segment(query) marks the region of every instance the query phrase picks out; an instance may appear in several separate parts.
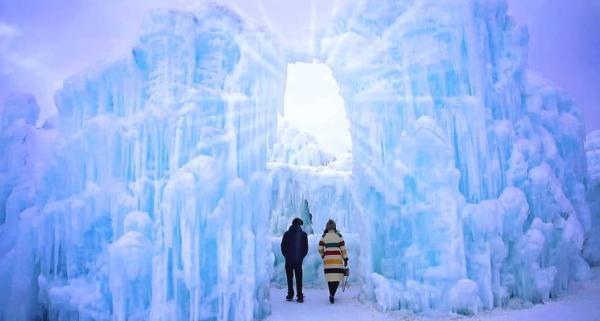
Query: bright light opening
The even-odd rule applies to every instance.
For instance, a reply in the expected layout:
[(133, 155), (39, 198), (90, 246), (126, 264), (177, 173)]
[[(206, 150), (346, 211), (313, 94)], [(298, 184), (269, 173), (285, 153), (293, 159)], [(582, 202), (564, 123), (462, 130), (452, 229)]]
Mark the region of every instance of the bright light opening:
[(351, 151), (351, 141), (348, 121), (344, 106), (344, 102), (340, 94), (340, 90), (334, 78), (331, 70), (327, 65), (320, 63), (293, 63), (288, 65), (286, 89), (284, 100), (284, 115), (283, 119), (296, 126), (299, 130), (314, 136), (322, 149), (327, 152), (338, 156)]

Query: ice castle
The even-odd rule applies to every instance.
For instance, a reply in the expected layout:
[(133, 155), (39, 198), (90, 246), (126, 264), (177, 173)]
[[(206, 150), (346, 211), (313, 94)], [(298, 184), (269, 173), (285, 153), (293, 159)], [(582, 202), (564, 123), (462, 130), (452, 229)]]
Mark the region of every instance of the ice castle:
[[(299, 52), (286, 47), (270, 30), (254, 25), (227, 7), (208, 4), (193, 12), (160, 11), (147, 18), (129, 56), (69, 78), (54, 96), (59, 115), (36, 127), (39, 106), (31, 95), (15, 95), (6, 100), (1, 113), (0, 147), (0, 320), (261, 320), (270, 314), (270, 283), (281, 282), (278, 238), (294, 216), (301, 215), (315, 234), (310, 236), (311, 252), (305, 262), (306, 283), (318, 284), (322, 281), (320, 258), (315, 254), (320, 228), (333, 217), (347, 238), (354, 281), (361, 286), (361, 296), (383, 310), (442, 311), (469, 314), (506, 305), (512, 300), (537, 303), (559, 295), (571, 281), (588, 278), (590, 264), (600, 264), (599, 134), (587, 139), (589, 162), (586, 166), (585, 133), (580, 112), (565, 93), (527, 70), (528, 31), (508, 16), (505, 0), (358, 0), (342, 8), (331, 24), (319, 32), (316, 53)], [(328, 65), (340, 87), (351, 131), (352, 156), (338, 160), (310, 145), (310, 136), (298, 142), (292, 128), (278, 128), (278, 114), (282, 112), (287, 63), (316, 60)]]

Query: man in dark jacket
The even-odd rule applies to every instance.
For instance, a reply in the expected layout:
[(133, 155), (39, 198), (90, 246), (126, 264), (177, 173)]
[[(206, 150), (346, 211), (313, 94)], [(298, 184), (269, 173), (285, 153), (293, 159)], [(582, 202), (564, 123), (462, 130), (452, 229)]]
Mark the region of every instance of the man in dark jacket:
[(302, 284), (302, 265), (304, 257), (308, 254), (308, 241), (307, 234), (302, 229), (303, 221), (299, 218), (295, 218), (292, 223), (292, 225), (287, 232), (284, 233), (281, 244), (281, 251), (286, 260), (285, 267), (288, 286), (288, 294), (286, 298), (287, 301), (291, 301), (294, 295), (293, 282), (293, 275), (295, 274), (296, 281), (297, 297), (298, 302), (303, 303)]

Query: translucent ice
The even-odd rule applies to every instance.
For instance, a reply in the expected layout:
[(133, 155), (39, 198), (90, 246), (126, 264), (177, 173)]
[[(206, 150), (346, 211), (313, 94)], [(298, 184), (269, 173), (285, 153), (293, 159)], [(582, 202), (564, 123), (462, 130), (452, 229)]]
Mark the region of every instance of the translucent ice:
[[(55, 97), (60, 116), (36, 128), (38, 107), (32, 96), (14, 96), (4, 104), (1, 117), (0, 194), (0, 285), (0, 320), (207, 320), (261, 320), (270, 313), (269, 282), (283, 282), (282, 258), (277, 251), (278, 238), (294, 216), (303, 217), (312, 247), (305, 262), (308, 285), (323, 284), (319, 256), (313, 251), (321, 229), (329, 217), (336, 220), (348, 243), (353, 282), (362, 283), (362, 298), (374, 301), (380, 309), (439, 310), (470, 314), (506, 304), (511, 298), (540, 303), (560, 294), (572, 280), (585, 279), (589, 274), (588, 262), (599, 263), (597, 133), (587, 139), (587, 169), (581, 115), (566, 94), (526, 69), (528, 33), (508, 16), (505, 0), (424, 0), (400, 1), (361, 0), (342, 4), (332, 24), (318, 33), (318, 53), (315, 57), (283, 47), (276, 37), (221, 5), (207, 5), (194, 12), (161, 11), (149, 16), (130, 55), (107, 65), (98, 66), (65, 81)], [(310, 138), (282, 123), (277, 140), (278, 113), (283, 105), (287, 63), (314, 58), (328, 64), (340, 88), (351, 129), (352, 153), (335, 159), (320, 150)]]
[(587, 201), (588, 199), (591, 214), (590, 221), (590, 228), (589, 235), (586, 240), (584, 251), (585, 258), (594, 265), (600, 265), (600, 178), (600, 131), (596, 130), (588, 134), (585, 144), (587, 159), (587, 166), (588, 170), (587, 177)]
[[(365, 228), (361, 235), (369, 244), (360, 251), (366, 276), (364, 294), (385, 309), (408, 308), (417, 311), (432, 309), (476, 311), (479, 304), (486, 309), (505, 304), (509, 298), (520, 298), (535, 302), (544, 301), (566, 289), (569, 280), (587, 277), (589, 267), (581, 256), (582, 244), (590, 224), (590, 216), (585, 199), (585, 157), (583, 147), (584, 130), (579, 112), (563, 92), (526, 70), (527, 32), (506, 14), (508, 5), (503, 1), (364, 1), (341, 8), (339, 17), (324, 34), (320, 54), (331, 67), (340, 87), (351, 126), (353, 159), (353, 173)], [(477, 283), (478, 299), (465, 302), (448, 301), (451, 294), (472, 288), (466, 278)]]
[(351, 258), (350, 267), (353, 271), (349, 282), (356, 282), (361, 279), (360, 260), (360, 244), (357, 232), (360, 223), (351, 174), (351, 155), (343, 154), (337, 159), (329, 153), (324, 151), (311, 134), (301, 131), (293, 125), (284, 120), (279, 125), (279, 134), (270, 152), (270, 160), (268, 164), (271, 186), (271, 197), (269, 230), (271, 237), (273, 255), (275, 259), (272, 280), (282, 286), (286, 284), (284, 269), (284, 259), (280, 251), (281, 237), (291, 224), (293, 218), (300, 217), (304, 222), (302, 229), (309, 234), (309, 253), (304, 262), (303, 280), (307, 286), (323, 286), (325, 282), (323, 272), (322, 260), (317, 250), (317, 245), (326, 222), (330, 219), (337, 221), (337, 227), (343, 234)]
[[(6, 185), (9, 196), (2, 198), (11, 212), (3, 213), (1, 284), (12, 284), (1, 296), (0, 320), (29, 320), (37, 317), (52, 320), (89, 319), (98, 320), (151, 320), (260, 319), (269, 313), (270, 248), (268, 238), (269, 186), (266, 172), (267, 148), (275, 133), (278, 112), (283, 104), (286, 62), (276, 39), (260, 28), (250, 25), (229, 9), (215, 5), (207, 5), (196, 12), (160, 11), (148, 18), (129, 57), (70, 78), (56, 95), (60, 135), (54, 142), (56, 157), (48, 157), (49, 167), (38, 181), (20, 176), (42, 192), (33, 194), (28, 185)], [(32, 130), (31, 104), (21, 99), (18, 104), (9, 101), (3, 114), (3, 124), (24, 118), (22, 137)], [(3, 174), (13, 173), (31, 149), (22, 148), (14, 135), (2, 140), (2, 147), (24, 152), (2, 160)], [(20, 213), (21, 219), (12, 226), (6, 224)]]
[(269, 161), (294, 165), (321, 166), (326, 165), (335, 159), (333, 155), (325, 151), (319, 145), (315, 137), (307, 133), (301, 131), (292, 124), (285, 120), (280, 120), (278, 128), (277, 139), (271, 148)]

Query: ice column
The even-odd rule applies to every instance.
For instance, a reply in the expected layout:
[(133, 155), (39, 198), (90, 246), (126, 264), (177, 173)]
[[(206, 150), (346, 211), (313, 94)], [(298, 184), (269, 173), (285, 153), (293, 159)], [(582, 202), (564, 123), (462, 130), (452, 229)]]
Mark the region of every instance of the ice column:
[(590, 211), (590, 234), (586, 241), (584, 249), (584, 255), (589, 262), (595, 265), (600, 265), (600, 231), (600, 131), (596, 130), (587, 135), (585, 146), (586, 151), (588, 172), (587, 177), (587, 199), (589, 203)]
[[(233, 11), (219, 5), (206, 5), (195, 12), (161, 11), (152, 14), (145, 22), (130, 56), (109, 64), (95, 67), (66, 81), (56, 97), (60, 135), (53, 144), (57, 151), (48, 171), (44, 171), (40, 204), (24, 222), (24, 230), (15, 236), (17, 244), (37, 249), (17, 261), (20, 265), (32, 267), (30, 291), (39, 291), (26, 297), (40, 309), (30, 312), (42, 318), (53, 320), (126, 320), (139, 319), (162, 320), (259, 320), (269, 313), (269, 282), (272, 260), (268, 236), (269, 187), (266, 170), (267, 148), (275, 133), (278, 112), (283, 104), (286, 61), (276, 39), (261, 29), (247, 23)], [(0, 311), (16, 320), (30, 320), (32, 315), (13, 314), (18, 308), (4, 303)], [(7, 297), (24, 299), (25, 293), (13, 286)], [(2, 279), (16, 277), (15, 272), (1, 270)]]
[[(339, 16), (323, 34), (320, 57), (329, 64), (341, 89), (351, 126), (354, 160), (353, 171), (366, 228), (361, 237), (369, 240), (370, 247), (362, 253), (367, 280), (364, 293), (378, 302), (383, 309), (409, 308), (418, 311), (432, 308), (451, 309), (464, 313), (476, 313), (479, 309), (503, 305), (511, 298), (520, 298), (536, 302), (543, 301), (565, 289), (570, 280), (586, 278), (588, 267), (581, 255), (582, 244), (590, 221), (584, 194), (585, 164), (581, 115), (564, 93), (526, 71), (528, 33), (508, 16), (506, 1), (378, 1), (364, 0), (341, 8)], [(458, 299), (461, 293), (472, 300)]]
[(37, 127), (39, 108), (34, 97), (28, 94), (10, 95), (3, 103), (0, 110), (0, 147), (2, 151), (0, 158), (0, 281), (3, 289), (0, 294), (0, 320), (30, 320), (36, 317), (38, 281), (37, 277), (36, 254), (39, 249), (35, 237), (40, 226), (36, 224), (36, 216), (39, 202), (48, 192), (39, 188), (44, 183), (40, 174), (46, 166), (51, 154), (51, 147), (55, 133), (49, 121), (41, 127)]

